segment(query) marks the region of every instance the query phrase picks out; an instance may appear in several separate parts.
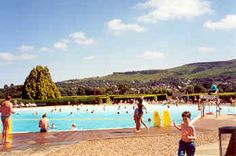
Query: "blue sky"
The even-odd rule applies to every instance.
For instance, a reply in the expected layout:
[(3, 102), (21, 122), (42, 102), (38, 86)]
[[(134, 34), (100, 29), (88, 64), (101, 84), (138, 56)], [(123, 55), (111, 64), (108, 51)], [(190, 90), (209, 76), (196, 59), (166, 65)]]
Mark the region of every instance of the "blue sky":
[(55, 82), (64, 80), (106, 75), (115, 72), (121, 72), (137, 70), (154, 69), (163, 69), (170, 68), (193, 62), (215, 61), (236, 59), (236, 0), (120, 0), (40, 0), (1, 0), (0, 6), (0, 89), (6, 84), (23, 84), (30, 71), (37, 65), (48, 66), (53, 79)]

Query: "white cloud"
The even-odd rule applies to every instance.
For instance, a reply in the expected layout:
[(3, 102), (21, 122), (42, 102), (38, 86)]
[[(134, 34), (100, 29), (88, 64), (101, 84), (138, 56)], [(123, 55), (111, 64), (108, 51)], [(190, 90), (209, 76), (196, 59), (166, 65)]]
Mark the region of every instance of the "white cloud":
[(71, 42), (67, 39), (63, 39), (62, 42), (67, 43)]
[(145, 51), (142, 55), (138, 56), (141, 58), (146, 59), (162, 59), (166, 57), (166, 55), (164, 53), (155, 51)]
[(74, 42), (80, 45), (89, 45), (94, 44), (95, 41), (93, 39), (87, 38), (83, 32), (77, 32), (73, 33), (69, 35), (73, 40)]
[(21, 55), (15, 57), (15, 60), (31, 60), (35, 58), (37, 56), (30, 54), (25, 54), (27, 53), (23, 54), (19, 54)]
[(118, 33), (124, 31), (130, 31), (141, 32), (145, 31), (145, 28), (137, 24), (128, 24), (122, 23), (124, 22), (120, 19), (114, 19), (112, 20), (107, 22), (106, 24), (109, 30), (114, 31), (112, 32)]
[(215, 49), (210, 47), (200, 47), (199, 46), (198, 51), (205, 54), (211, 53), (214, 53), (215, 51)]
[(68, 43), (63, 41), (59, 42), (54, 43), (54, 48), (58, 49), (65, 50), (68, 48)]
[(51, 49), (46, 47), (42, 47), (41, 49), (40, 47), (40, 51), (45, 52), (51, 52), (53, 50)]
[(28, 45), (21, 45), (21, 46), (17, 48), (19, 50), (23, 52), (30, 51), (34, 50), (34, 46)]
[(36, 56), (31, 54), (27, 54), (25, 53), (18, 55), (14, 55), (10, 53), (0, 53), (0, 60), (1, 60), (8, 63), (12, 63), (14, 61), (25, 61), (34, 59)]
[(8, 63), (12, 62), (14, 60), (14, 56), (10, 53), (8, 53), (2, 52), (4, 53), (0, 53), (0, 60)]
[(94, 60), (95, 58), (95, 56), (87, 56), (82, 59), (84, 60)]
[(138, 4), (138, 5), (150, 10), (148, 13), (138, 17), (138, 21), (143, 22), (150, 23), (154, 23), (158, 21), (165, 21), (173, 19), (188, 19), (206, 14), (214, 12), (213, 11), (210, 7), (210, 2), (205, 0), (150, 0), (150, 1), (143, 3)]
[(236, 29), (236, 15), (226, 15), (228, 16), (224, 16), (226, 17), (217, 22), (213, 22), (210, 20), (204, 23), (204, 27), (214, 30), (220, 29), (223, 30), (227, 30)]

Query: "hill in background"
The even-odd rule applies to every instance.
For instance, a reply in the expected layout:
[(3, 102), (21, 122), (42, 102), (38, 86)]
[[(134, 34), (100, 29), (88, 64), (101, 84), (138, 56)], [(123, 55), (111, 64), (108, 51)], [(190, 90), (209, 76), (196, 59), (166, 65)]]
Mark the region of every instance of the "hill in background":
[(112, 74), (100, 77), (96, 77), (74, 80), (69, 80), (55, 83), (60, 87), (62, 92), (66, 90), (70, 89), (71, 92), (78, 92), (78, 88), (87, 88), (100, 90), (99, 92), (107, 92), (107, 90), (112, 90), (113, 94), (117, 92), (121, 94), (120, 89), (125, 88), (129, 91), (123, 93), (140, 93), (140, 91), (143, 93), (153, 93), (160, 92), (160, 89), (163, 89), (182, 92), (189, 92), (187, 93), (205, 91), (210, 87), (211, 83), (216, 83), (220, 88), (221, 92), (236, 92), (236, 59), (226, 61), (204, 62), (188, 64), (181, 66), (169, 69), (163, 70), (145, 70), (139, 71), (117, 72), (112, 73)]

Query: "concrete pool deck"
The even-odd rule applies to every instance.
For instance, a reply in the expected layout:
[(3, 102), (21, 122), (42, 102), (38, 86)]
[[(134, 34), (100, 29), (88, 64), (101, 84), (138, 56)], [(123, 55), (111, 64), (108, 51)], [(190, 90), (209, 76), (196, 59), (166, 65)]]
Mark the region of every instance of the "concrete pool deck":
[[(197, 128), (209, 130), (215, 131), (219, 131), (218, 130), (219, 127), (228, 126), (236, 126), (236, 114), (229, 114), (227, 115), (222, 115), (217, 118), (216, 117), (215, 115), (206, 115), (204, 118), (200, 119), (194, 123), (195, 127)], [(198, 156), (219, 156), (219, 141), (217, 141), (217, 142), (209, 144), (202, 145), (198, 147), (195, 155)], [(225, 142), (225, 146), (227, 146), (226, 144)], [(236, 153), (235, 154), (236, 156)]]
[[(0, 151), (1, 151), (0, 155), (5, 155), (9, 154), (13, 151), (26, 151), (30, 149), (43, 149), (47, 150), (47, 147), (56, 147), (54, 148), (70, 145), (77, 144), (84, 141), (97, 140), (113, 138), (141, 137), (145, 136), (146, 137), (154, 137), (160, 135), (169, 135), (176, 134), (180, 133), (175, 129), (171, 127), (169, 128), (152, 128), (148, 131), (144, 130), (139, 133), (135, 133), (134, 129), (130, 128), (124, 129), (99, 130), (83, 131), (55, 132), (43, 133), (20, 133), (12, 134), (12, 143), (4, 145), (0, 145)], [(197, 134), (205, 131), (214, 131), (214, 132), (218, 131), (218, 128), (224, 126), (236, 126), (236, 114), (230, 114), (228, 115), (222, 115), (217, 118), (213, 115), (208, 115), (203, 118), (197, 120), (194, 124), (196, 128)], [(201, 145), (197, 147), (196, 155), (200, 156), (209, 154), (210, 155), (219, 155), (219, 142), (215, 142), (205, 145)]]

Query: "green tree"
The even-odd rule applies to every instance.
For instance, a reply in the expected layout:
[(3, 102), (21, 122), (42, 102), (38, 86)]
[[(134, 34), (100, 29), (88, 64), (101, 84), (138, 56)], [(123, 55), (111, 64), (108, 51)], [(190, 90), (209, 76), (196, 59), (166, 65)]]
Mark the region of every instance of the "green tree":
[(34, 68), (31, 71), (29, 75), (26, 79), (24, 83), (22, 94), (22, 98), (25, 99), (44, 99), (53, 98), (57, 98), (61, 96), (61, 94), (58, 89), (54, 82), (52, 81), (51, 76), (49, 72), (49, 70), (46, 66), (44, 67), (39, 65)]
[(194, 93), (194, 86), (193, 85), (189, 85), (185, 87), (185, 93), (187, 94), (188, 93), (189, 94)]
[(107, 87), (105, 93), (106, 91), (106, 94), (110, 95), (114, 94), (118, 94), (118, 90), (116, 85), (112, 85), (114, 86)]
[(130, 89), (130, 85), (126, 84), (119, 84), (118, 86), (119, 94), (124, 94), (129, 93)]
[(2, 89), (0, 89), (0, 99), (4, 99), (5, 97), (4, 90)]
[(77, 95), (86, 95), (85, 87), (83, 86), (78, 86)]
[(203, 85), (197, 84), (194, 86), (194, 92), (197, 93), (206, 93), (207, 91), (207, 89), (202, 86)]
[(7, 84), (5, 84), (3, 89), (4, 91), (4, 96), (9, 95), (9, 88)]
[(94, 89), (94, 94), (97, 95), (101, 95), (105, 94), (105, 91), (106, 89), (102, 87), (97, 87), (95, 88)]
[(96, 95), (94, 93), (94, 89), (91, 87), (86, 87), (85, 90), (85, 94), (88, 95)]
[(77, 95), (76, 91), (77, 93), (77, 89), (74, 88), (76, 87), (72, 88), (71, 86), (66, 86), (64, 87), (59, 87), (59, 90), (62, 96), (75, 96)]

